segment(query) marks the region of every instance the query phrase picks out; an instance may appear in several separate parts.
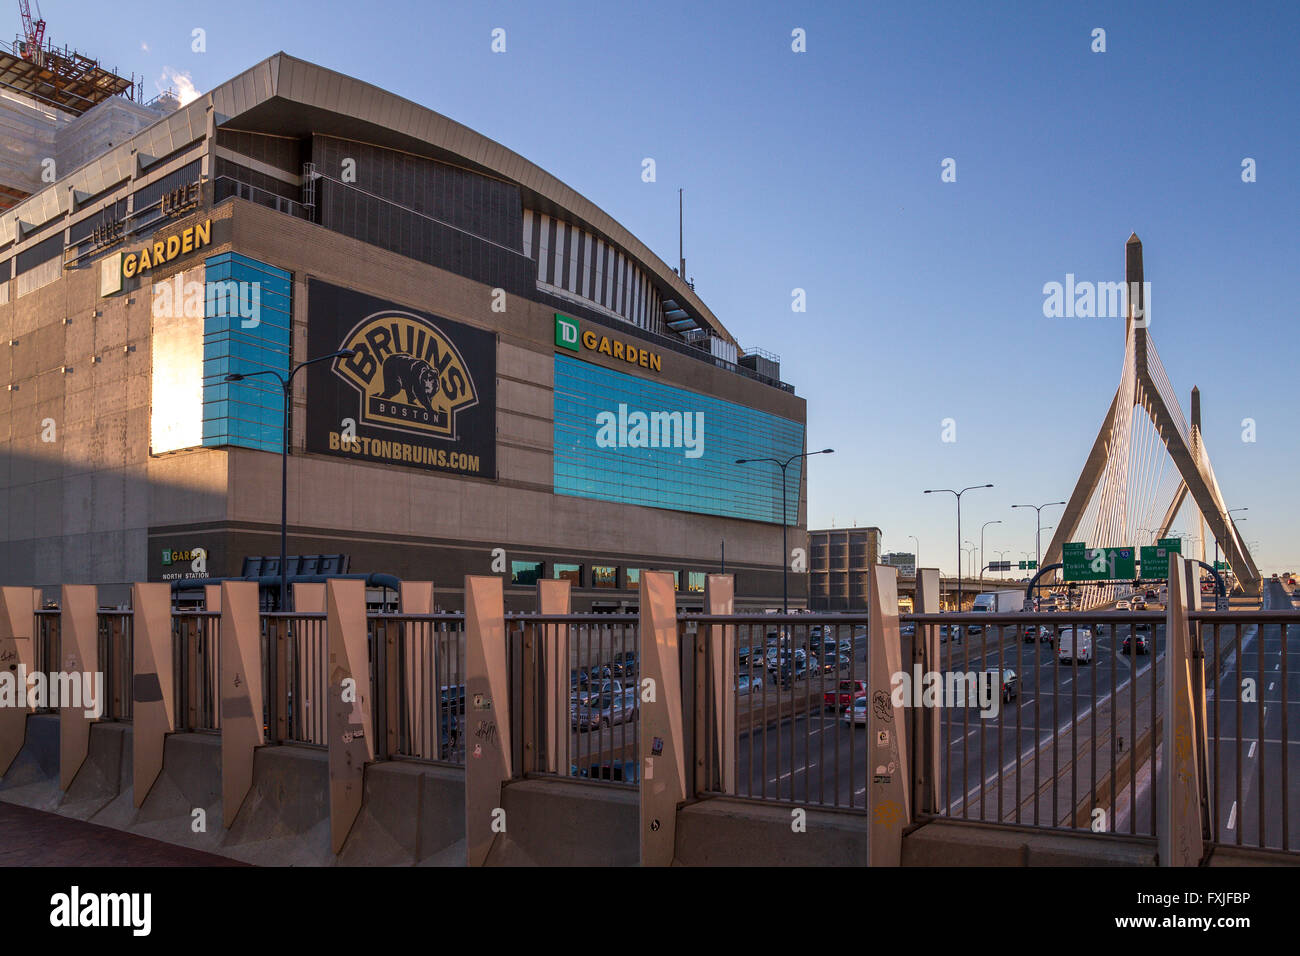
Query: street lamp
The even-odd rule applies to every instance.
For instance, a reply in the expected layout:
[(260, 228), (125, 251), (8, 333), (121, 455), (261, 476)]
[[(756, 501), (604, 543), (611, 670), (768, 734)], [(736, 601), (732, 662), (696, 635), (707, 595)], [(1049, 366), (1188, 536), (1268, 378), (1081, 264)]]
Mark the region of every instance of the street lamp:
[(1013, 504), (1011, 508), (1033, 508), (1036, 512), (1036, 522), (1037, 526), (1036, 539), (1036, 564), (1041, 565), (1041, 518), (1041, 510), (1046, 507), (1058, 505), (1066, 505), (1064, 501), (1050, 502), (1039, 505), (1025, 504)]
[(999, 519), (985, 522), (981, 527), (980, 560), (980, 579), (981, 583), (984, 567), (984, 530), (989, 524), (998, 523), (1004, 523)]
[[(1006, 562), (1005, 555), (1010, 552), (1010, 549), (1005, 549), (1001, 550), (994, 550), (992, 553), (999, 555), (999, 562), (1002, 563)], [(1005, 580), (1005, 568), (1000, 573), (1000, 580)]]
[(782, 527), (783, 555), (782, 560), (783, 582), (783, 613), (788, 613), (788, 568), (789, 564), (786, 533), (787, 525), (786, 482), (787, 468), (793, 461), (819, 454), (831, 454), (835, 450), (827, 448), (819, 451), (801, 453), (792, 456), (784, 461), (773, 458), (743, 459), (736, 459), (735, 464), (762, 462), (770, 462), (776, 464), (781, 469), (782, 481)]
[[(1246, 506), (1240, 508), (1230, 509), (1224, 513), (1225, 519), (1225, 533), (1231, 530), (1235, 530), (1235, 524), (1231, 518), (1231, 514), (1235, 512), (1249, 510)], [(1217, 571), (1217, 566), (1219, 559), (1219, 540), (1216, 534), (1215, 566)], [(1241, 521), (1249, 520), (1242, 518)]]
[(288, 610), (287, 597), (287, 460), (289, 449), (289, 432), (291, 417), (291, 388), (294, 375), (301, 369), (307, 366), (336, 358), (353, 356), (355, 350), (345, 349), (304, 361), (292, 367), (287, 378), (274, 370), (266, 369), (248, 373), (231, 373), (224, 377), (224, 382), (236, 382), (262, 375), (272, 375), (280, 382), (284, 399), (284, 418), (282, 436), (282, 474), (280, 540), (280, 582), (279, 611)]
[(964, 552), (968, 552), (967, 565), (966, 572), (967, 576), (974, 576), (974, 557), (976, 550), (975, 544), (968, 540), (964, 543), (969, 547), (963, 549)]
[(923, 494), (940, 493), (952, 493), (956, 497), (957, 507), (957, 534), (959, 557), (957, 571), (958, 581), (957, 612), (961, 611), (962, 590), (961, 573), (961, 541), (960, 504), (961, 496), (967, 491), (979, 488), (993, 488), (992, 483), (982, 485), (965, 487), (959, 491), (951, 489), (926, 489)]

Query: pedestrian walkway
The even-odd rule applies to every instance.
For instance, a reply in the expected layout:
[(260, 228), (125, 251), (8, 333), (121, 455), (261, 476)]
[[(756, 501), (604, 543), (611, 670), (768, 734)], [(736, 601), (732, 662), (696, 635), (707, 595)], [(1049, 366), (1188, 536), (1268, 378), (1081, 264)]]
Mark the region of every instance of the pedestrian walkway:
[(42, 811), (0, 802), (0, 867), (34, 866), (242, 866), (237, 861), (201, 851), (177, 846), (134, 834)]

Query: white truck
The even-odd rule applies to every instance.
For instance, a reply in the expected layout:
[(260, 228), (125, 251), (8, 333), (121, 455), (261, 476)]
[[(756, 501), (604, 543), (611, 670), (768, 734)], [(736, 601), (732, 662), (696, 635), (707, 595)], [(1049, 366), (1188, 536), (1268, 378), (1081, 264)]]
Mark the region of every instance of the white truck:
[[(975, 597), (971, 611), (995, 614), (1002, 614), (1022, 611), (1024, 603), (1024, 596), (1022, 591), (1014, 589), (1003, 590), (981, 593)], [(967, 629), (969, 633), (981, 633), (983, 629), (980, 624), (970, 624)]]
[(973, 603), (972, 612), (1002, 613), (1012, 613), (1022, 611), (1025, 599), (1023, 591), (1016, 589), (1008, 589), (982, 593), (976, 596)]

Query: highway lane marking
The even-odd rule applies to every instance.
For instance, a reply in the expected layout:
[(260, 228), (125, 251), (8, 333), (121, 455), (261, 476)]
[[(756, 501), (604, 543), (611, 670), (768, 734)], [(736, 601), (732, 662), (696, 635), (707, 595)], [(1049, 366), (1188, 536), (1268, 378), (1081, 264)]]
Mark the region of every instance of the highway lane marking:
[[(1006, 762), (1000, 770), (990, 774), (980, 783), (968, 789), (962, 801), (963, 806), (968, 806), (971, 801), (971, 795), (978, 790), (987, 788), (992, 780), (1005, 778), (1008, 768), (1018, 764), (1023, 766), (1027, 763), (1026, 756), (1032, 751), (1035, 755), (1035, 763), (1038, 759), (1037, 754), (1048, 740), (1059, 740), (1065, 733), (1067, 728), (1075, 728), (1075, 734), (1080, 723), (1092, 713), (1096, 700), (1082, 712), (1060, 724), (1053, 730), (1046, 731), (1044, 739), (1022, 750), (1017, 756)], [(1103, 702), (1109, 699), (1113, 699), (1120, 689), (1133, 679), (1134, 675), (1131, 671), (1128, 677), (1117, 684), (1099, 700)], [(1155, 660), (1149, 662), (1149, 667), (1157, 664), (1165, 656), (1163, 652), (1156, 656)], [(955, 813), (956, 800), (950, 800), (949, 813)]]
[(1247, 755), (1248, 759), (1253, 759), (1257, 745), (1257, 741), (1253, 741)]
[(1235, 829), (1237, 809), (1237, 802), (1234, 800), (1227, 825), (1227, 829), (1231, 830)]

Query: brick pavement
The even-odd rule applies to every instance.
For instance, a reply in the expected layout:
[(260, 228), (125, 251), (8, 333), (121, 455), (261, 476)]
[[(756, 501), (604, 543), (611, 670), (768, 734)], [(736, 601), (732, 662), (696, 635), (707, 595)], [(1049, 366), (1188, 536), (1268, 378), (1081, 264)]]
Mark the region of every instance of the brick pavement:
[(41, 866), (243, 866), (239, 862), (202, 851), (181, 847), (138, 835), (26, 807), (0, 802), (0, 867)]

